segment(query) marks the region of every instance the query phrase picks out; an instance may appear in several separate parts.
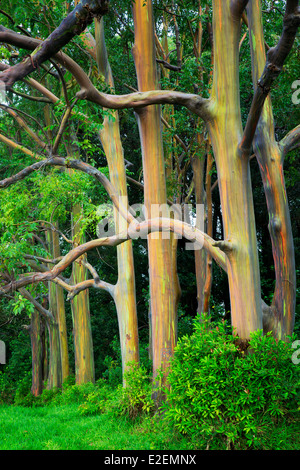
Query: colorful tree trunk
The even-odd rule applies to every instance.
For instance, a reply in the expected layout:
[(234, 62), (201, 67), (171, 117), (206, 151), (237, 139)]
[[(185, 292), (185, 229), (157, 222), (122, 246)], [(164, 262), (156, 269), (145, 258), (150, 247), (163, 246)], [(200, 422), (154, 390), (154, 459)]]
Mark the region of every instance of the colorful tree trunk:
[[(80, 384), (90, 382), (94, 382), (95, 378), (93, 346), (90, 315), (89, 300), (89, 292), (87, 288), (74, 297), (71, 301), (73, 324), (74, 349), (75, 353), (75, 371), (76, 383)], [(80, 205), (75, 205), (72, 210), (72, 233), (75, 247), (83, 243), (84, 238), (80, 233), (81, 226), (80, 223), (81, 209)], [(71, 279), (71, 283), (75, 285), (87, 279), (87, 270), (80, 260), (85, 259), (86, 255), (77, 259), (73, 266)]]
[[(113, 295), (117, 311), (118, 317), (123, 374), (128, 363), (139, 362), (139, 349), (138, 328), (136, 304), (135, 281), (134, 263), (132, 247), (132, 241), (128, 240), (117, 247), (118, 280), (113, 290)], [(123, 206), (128, 207), (126, 172), (122, 145), (119, 126), (119, 119), (117, 111), (112, 111), (113, 119), (105, 115), (103, 126), (99, 132), (101, 141), (106, 157), (109, 169), (110, 180), (122, 200)], [(114, 82), (110, 65), (108, 61), (105, 43), (103, 19), (99, 20), (95, 20), (96, 52), (98, 68), (106, 83), (114, 90)], [(114, 208), (115, 228), (117, 234), (128, 228), (128, 224), (126, 220), (120, 217)]]
[[(296, 291), (296, 282), (295, 261), (293, 237), (287, 195), (285, 186), (283, 164), (284, 166), (284, 155), (283, 150), (275, 140), (274, 123), (271, 100), (269, 96), (265, 103), (256, 132), (254, 140), (254, 149), (260, 169), (263, 183), (269, 216), (269, 226), (275, 269), (276, 284), (272, 304), (264, 320), (264, 331), (272, 331), (277, 338), (284, 339), (287, 335), (291, 335), (294, 327)], [(253, 0), (247, 8), (248, 14), (252, 60), (253, 84), (257, 83), (263, 71), (266, 61), (265, 45), (263, 31), (260, 2)]]
[[(60, 344), (61, 354), (62, 376), (63, 381), (70, 375), (69, 367), (68, 344), (67, 331), (65, 309), (65, 304), (63, 288), (55, 284), (56, 291), (57, 311), (57, 318), (59, 330)], [(55, 230), (52, 234), (53, 250), (52, 254), (54, 259), (60, 257), (59, 234)]]
[(259, 269), (256, 238), (256, 234), (249, 162), (249, 155), (241, 154), (239, 145), (243, 135), (241, 118), (239, 88), (239, 56), (240, 18), (235, 18), (229, 1), (215, 0), (213, 4), (214, 69), (213, 84), (211, 97), (214, 104), (214, 117), (208, 124), (217, 168), (224, 228), (224, 235), (225, 241), (222, 246), (227, 255), (227, 267), (231, 304), (231, 312), (232, 324), (241, 340), (248, 340), (251, 332), (262, 328), (262, 316)]
[[(47, 320), (47, 325), (49, 337), (49, 363), (48, 378), (47, 387), (50, 389), (54, 388), (61, 387), (62, 383), (62, 370), (61, 359), (60, 336), (58, 321), (56, 286), (53, 282), (49, 282), (49, 310), (51, 313), (53, 318)], [(53, 253), (53, 242), (52, 231), (48, 229), (47, 234), (47, 239), (50, 253)]]

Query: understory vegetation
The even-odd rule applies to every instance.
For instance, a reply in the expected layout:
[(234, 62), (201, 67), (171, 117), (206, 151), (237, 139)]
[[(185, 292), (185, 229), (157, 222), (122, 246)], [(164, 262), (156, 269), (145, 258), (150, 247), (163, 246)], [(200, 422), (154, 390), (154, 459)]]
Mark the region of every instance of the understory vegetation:
[[(299, 448), (300, 398), (300, 376), (299, 365), (292, 358), (295, 352), (289, 343), (274, 339), (271, 335), (263, 336), (260, 331), (253, 334), (246, 352), (240, 348), (227, 322), (211, 321), (207, 318), (201, 322), (198, 317), (193, 320), (193, 334), (184, 334), (179, 340), (170, 367), (168, 378), (169, 387), (163, 390), (165, 398), (159, 405), (153, 398), (153, 389), (149, 364), (129, 364), (125, 375), (126, 387), (123, 387), (118, 369), (121, 364), (107, 357), (108, 368), (96, 382), (77, 385), (72, 375), (65, 381), (62, 388), (46, 390), (38, 397), (30, 393), (31, 375), (29, 371), (21, 381), (13, 382), (9, 376), (14, 370), (0, 374), (0, 394), (1, 448), (65, 449), (79, 448), (116, 449), (217, 449), (293, 450)], [(159, 376), (156, 385), (160, 388)], [(113, 439), (111, 430), (115, 430)]]
[(300, 324), (299, 317), (300, 191), (299, 180), (300, 118), (300, 69), (299, 50), (300, 0), (40, 0), (5, 0), (0, 7), (0, 449), (272, 450), (300, 449)]

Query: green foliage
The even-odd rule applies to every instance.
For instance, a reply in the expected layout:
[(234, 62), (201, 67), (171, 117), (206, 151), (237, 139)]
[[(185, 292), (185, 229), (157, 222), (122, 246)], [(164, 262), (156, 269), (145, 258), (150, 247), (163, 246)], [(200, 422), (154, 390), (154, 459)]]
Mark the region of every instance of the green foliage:
[(106, 356), (104, 360), (104, 365), (108, 368), (103, 372), (103, 377), (107, 380), (109, 384), (112, 388), (116, 388), (122, 381), (122, 367), (120, 358), (119, 360), (114, 359), (110, 356)]
[(14, 398), (14, 405), (30, 406), (34, 403), (34, 399), (33, 395), (29, 392), (31, 385), (31, 372), (28, 372), (22, 379), (18, 381)]
[(124, 375), (126, 386), (119, 384), (117, 388), (112, 388), (105, 379), (98, 380), (94, 387), (79, 406), (79, 410), (82, 415), (92, 415), (104, 413), (115, 416), (126, 416), (131, 419), (135, 419), (142, 416), (151, 415), (156, 408), (152, 395), (153, 391), (152, 382), (148, 372), (146, 368), (135, 363), (127, 364), (127, 369)]
[(90, 391), (83, 402), (79, 406), (79, 410), (80, 414), (86, 416), (104, 413), (104, 412), (109, 410), (110, 406), (108, 406), (114, 394), (111, 388), (107, 385), (106, 380), (100, 379), (92, 391)]
[(153, 389), (152, 382), (146, 369), (135, 363), (127, 364), (128, 368), (124, 374), (126, 386), (121, 389), (121, 395), (119, 413), (127, 415), (131, 418), (135, 418), (143, 413), (151, 413), (155, 408), (155, 404), (152, 398)]
[(168, 381), (171, 390), (167, 394), (167, 401), (163, 404), (164, 418), (181, 433), (188, 435), (200, 448), (223, 449), (243, 449), (247, 448), (260, 449), (280, 448), (281, 436), (277, 434), (278, 428), (285, 423), (299, 421), (299, 396), (300, 390), (299, 367), (292, 362), (292, 350), (289, 344), (276, 340), (270, 335), (263, 336), (260, 331), (252, 335), (247, 354), (240, 350), (234, 336), (228, 333), (228, 328), (225, 322), (211, 323), (207, 318), (203, 323), (197, 318), (194, 323), (194, 333), (189, 337), (184, 337), (179, 341), (174, 358), (171, 363)]
[(15, 296), (16, 298), (12, 305), (13, 305), (13, 313), (16, 315), (20, 313), (24, 310), (26, 310), (28, 313), (30, 317), (34, 310), (34, 305), (26, 299), (21, 295), (20, 294)]
[(14, 393), (14, 388), (12, 383), (9, 379), (9, 375), (0, 371), (0, 404), (9, 403), (11, 403), (13, 399)]

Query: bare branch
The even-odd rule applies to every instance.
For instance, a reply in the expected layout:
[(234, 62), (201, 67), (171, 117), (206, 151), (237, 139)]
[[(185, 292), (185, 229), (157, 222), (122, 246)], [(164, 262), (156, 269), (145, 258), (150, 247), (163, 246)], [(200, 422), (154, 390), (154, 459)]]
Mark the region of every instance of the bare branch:
[(68, 290), (69, 292), (67, 298), (67, 300), (71, 300), (82, 291), (91, 288), (99, 289), (104, 290), (109, 293), (110, 293), (113, 298), (114, 296), (114, 292), (115, 286), (111, 284), (101, 280), (100, 279), (97, 281), (93, 279), (89, 279), (81, 282), (74, 286), (68, 286)]
[(5, 84), (8, 89), (18, 80), (23, 78), (35, 70), (37, 67), (60, 51), (62, 47), (68, 43), (72, 38), (84, 31), (87, 25), (91, 24), (95, 16), (100, 17), (108, 12), (108, 4), (107, 0), (81, 0), (74, 9), (49, 36), (40, 46), (36, 48), (32, 54), (27, 59), (8, 69), (1, 74), (1, 79)]
[(60, 261), (64, 257), (62, 256), (52, 259), (50, 259), (34, 255), (25, 254), (24, 257), (24, 258), (29, 260), (36, 261), (36, 260), (43, 263), (55, 264)]
[(35, 220), (32, 222), (36, 222), (42, 224), (42, 225), (47, 224), (53, 232), (57, 232), (66, 242), (73, 245), (73, 241), (65, 236), (63, 232), (62, 232), (54, 225), (49, 221), (43, 220)]
[(138, 92), (125, 95), (111, 95), (99, 92), (95, 87), (91, 86), (86, 89), (82, 88), (76, 95), (81, 99), (86, 99), (103, 107), (113, 109), (121, 109), (128, 108), (139, 109), (149, 105), (160, 104), (177, 104), (185, 107), (206, 121), (210, 120), (212, 117), (210, 109), (211, 104), (211, 100), (203, 98), (200, 95), (184, 93), (170, 90), (155, 90), (144, 92)]
[[(138, 92), (126, 95), (117, 96), (99, 92), (94, 86), (87, 75), (79, 65), (64, 53), (59, 52), (53, 56), (57, 61), (73, 74), (81, 89), (77, 94), (78, 98), (87, 100), (95, 103), (105, 108), (116, 109), (132, 108), (137, 109), (154, 104), (178, 104), (186, 107), (192, 112), (198, 115), (207, 122), (212, 117), (210, 109), (211, 101), (195, 94), (189, 94), (175, 91), (155, 90), (142, 93)], [(20, 35), (0, 25), (0, 40), (14, 45), (32, 50), (37, 46), (40, 47), (50, 38), (43, 42), (39, 40)], [(6, 83), (9, 82), (9, 74), (13, 67), (0, 74), (0, 79)], [(14, 76), (15, 81), (25, 76), (20, 77)]]
[(181, 67), (175, 66), (162, 59), (156, 59), (156, 62), (163, 65), (166, 68), (172, 71), (181, 71)]
[(23, 274), (23, 277), (17, 280), (10, 282), (4, 286), (0, 287), (0, 296), (9, 292), (17, 290), (28, 285), (46, 281), (51, 281), (58, 277), (60, 274), (78, 258), (92, 249), (101, 246), (116, 246), (122, 243), (129, 238), (126, 230), (120, 234), (110, 237), (103, 238), (90, 241), (71, 250), (68, 254), (64, 256), (60, 262), (51, 269), (45, 272), (39, 272)]
[(40, 159), (45, 157), (43, 156), (41, 156), (34, 153), (30, 150), (23, 146), (13, 141), (5, 136), (1, 134), (0, 135), (0, 141), (2, 141), (4, 143), (17, 150), (21, 150), (24, 153), (36, 159)]
[(148, 234), (154, 232), (171, 231), (193, 242), (201, 245), (197, 247), (206, 249), (223, 270), (227, 271), (226, 260), (226, 256), (220, 248), (223, 248), (229, 256), (232, 247), (231, 243), (225, 242), (223, 246), (221, 242), (217, 242), (205, 233), (194, 227), (181, 221), (167, 218), (158, 218), (144, 221), (140, 223), (130, 224), (128, 229), (117, 235), (109, 237), (92, 240), (75, 248), (62, 258), (60, 262), (51, 269), (44, 272), (26, 273), (19, 279), (8, 283), (0, 288), (0, 295), (4, 295), (11, 291), (39, 282), (53, 281), (64, 287), (73, 294), (76, 289), (82, 290), (90, 286), (97, 287), (108, 290), (113, 295), (111, 285), (95, 278), (84, 284), (79, 286), (70, 286), (61, 279), (57, 279), (59, 275), (78, 258), (92, 249), (101, 246), (116, 246), (130, 239), (136, 239), (142, 236), (145, 238)]
[(50, 311), (45, 309), (25, 288), (20, 288), (19, 291), (22, 296), (31, 302), (41, 315), (48, 321), (52, 324), (55, 324), (56, 322), (51, 312)]

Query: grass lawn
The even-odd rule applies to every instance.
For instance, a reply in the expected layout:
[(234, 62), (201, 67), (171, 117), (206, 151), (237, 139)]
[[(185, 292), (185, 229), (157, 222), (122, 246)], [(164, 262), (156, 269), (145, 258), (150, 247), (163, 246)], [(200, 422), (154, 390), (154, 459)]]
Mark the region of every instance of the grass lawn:
[[(156, 422), (147, 418), (132, 421), (125, 417), (115, 417), (105, 414), (100, 414), (93, 416), (82, 416), (78, 409), (78, 404), (61, 404), (34, 408), (11, 405), (0, 405), (0, 450), (147, 450), (196, 450), (185, 437), (177, 438), (170, 430), (166, 430), (164, 424), (158, 420)], [(279, 445), (267, 450), (299, 450), (299, 429), (297, 423), (287, 427), (282, 427), (275, 431)], [(270, 437), (271, 443), (274, 436)]]
[(149, 450), (153, 449), (158, 450), (179, 450), (189, 448), (187, 443), (184, 439), (180, 443), (175, 440), (168, 441), (168, 437), (164, 435), (163, 429), (154, 429), (147, 420), (131, 422), (124, 418), (111, 418), (104, 414), (93, 416), (81, 416), (78, 410), (78, 405), (66, 405), (31, 408), (16, 406), (0, 406), (0, 450)]

